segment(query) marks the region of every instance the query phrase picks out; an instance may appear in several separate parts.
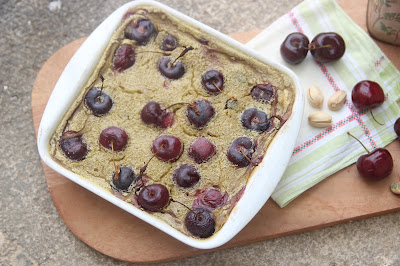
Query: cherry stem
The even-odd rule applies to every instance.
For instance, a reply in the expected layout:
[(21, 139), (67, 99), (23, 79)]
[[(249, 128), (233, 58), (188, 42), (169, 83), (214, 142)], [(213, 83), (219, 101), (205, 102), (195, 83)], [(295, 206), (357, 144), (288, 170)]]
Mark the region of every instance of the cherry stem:
[(377, 123), (382, 126), (385, 125), (377, 121), (373, 114), (371, 107), (370, 110), (371, 115), (375, 121)]
[(358, 141), (364, 148), (367, 152), (367, 153), (371, 153), (370, 152), (359, 139), (358, 139), (349, 132), (346, 133)]
[(325, 48), (331, 49), (332, 47), (332, 46), (328, 44), (329, 45), (325, 45), (317, 47), (316, 47), (314, 43), (310, 43), (308, 46), (308, 47), (303, 46), (301, 42), (299, 42), (295, 41), (294, 43), (293, 41), (293, 45), (300, 47), (298, 48), (303, 48), (309, 50), (315, 50)]
[(114, 180), (118, 180), (119, 178), (119, 174), (120, 170), (119, 166), (117, 167), (115, 163), (114, 152), (113, 144), (113, 140), (111, 140), (112, 156), (113, 163), (115, 170)]
[(227, 94), (218, 87), (214, 81), (212, 81), (212, 83), (218, 91), (219, 91), (228, 97), (230, 97), (233, 101), (237, 101), (237, 98), (233, 96), (231, 96)]
[(176, 103), (169, 106), (163, 109), (165, 110), (177, 105), (183, 104), (187, 104), (189, 107), (193, 108), (196, 114), (199, 115), (200, 115), (200, 112), (199, 112), (197, 107), (192, 103), (182, 102), (178, 103)]
[(141, 179), (148, 166), (150, 162), (157, 154), (160, 150), (165, 148), (165, 144), (162, 144), (158, 149), (152, 156), (148, 161), (140, 170), (138, 177), (139, 178)]
[(315, 50), (325, 48), (331, 49), (332, 47), (332, 46), (328, 44), (329, 45), (325, 45), (317, 47), (316, 47), (314, 43), (310, 43), (307, 49), (310, 50)]
[(171, 65), (174, 65), (177, 60), (178, 59), (182, 57), (189, 51), (195, 49), (191, 46), (187, 47), (184, 46), (185, 49), (183, 51), (172, 63)]
[(196, 213), (190, 208), (184, 204), (180, 202), (175, 200), (172, 198), (170, 198), (171, 203), (172, 202), (179, 203), (181, 205), (185, 207), (191, 212), (196, 215), (198, 219), (201, 219), (202, 218), (201, 215), (200, 215)]
[(244, 150), (240, 149), (240, 152), (246, 159), (247, 160), (252, 164), (256, 166), (258, 166), (258, 163), (254, 163), (243, 151)]
[(298, 48), (303, 48), (309, 50), (309, 48), (302, 45), (302, 43), (300, 42), (295, 41), (294, 43), (293, 41), (293, 45), (300, 47)]
[(104, 83), (105, 78), (104, 78), (102, 74), (100, 74), (100, 78), (102, 82), (100, 93), (99, 97), (101, 97), (103, 89)]

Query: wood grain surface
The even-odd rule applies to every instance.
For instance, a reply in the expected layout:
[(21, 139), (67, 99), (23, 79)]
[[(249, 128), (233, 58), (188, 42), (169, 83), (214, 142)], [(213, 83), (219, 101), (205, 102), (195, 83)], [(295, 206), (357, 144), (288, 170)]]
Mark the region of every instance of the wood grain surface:
[[(323, 181), (307, 191), (283, 209), (280, 208), (270, 199), (252, 221), (231, 241), (218, 249), (223, 249), (287, 235), (325, 227), (354, 220), (390, 213), (400, 210), (400, 199), (390, 192), (389, 185), (393, 182), (399, 180), (400, 168), (400, 141), (394, 141), (388, 148), (394, 159), (395, 168), (392, 174), (386, 179), (376, 183), (367, 183), (360, 178), (354, 165), (346, 168)], [(117, 259), (139, 263), (160, 262), (209, 252), (214, 250), (201, 250), (190, 247), (182, 243), (102, 199), (55, 172), (43, 164), (43, 168), (49, 189), (55, 205), (61, 217), (74, 234), (85, 243), (102, 253)], [(83, 42), (84, 38), (75, 41), (62, 48), (49, 58), (40, 71), (35, 81), (32, 93), (32, 112), (36, 133), (47, 101), (61, 73), (72, 56)], [(363, 0), (339, 2), (345, 10), (362, 28), (366, 29), (365, 17), (367, 0)], [(380, 47), (399, 69), (400, 66), (400, 48), (377, 42)], [(253, 31), (245, 33), (231, 34), (233, 38), (245, 43), (260, 31)]]

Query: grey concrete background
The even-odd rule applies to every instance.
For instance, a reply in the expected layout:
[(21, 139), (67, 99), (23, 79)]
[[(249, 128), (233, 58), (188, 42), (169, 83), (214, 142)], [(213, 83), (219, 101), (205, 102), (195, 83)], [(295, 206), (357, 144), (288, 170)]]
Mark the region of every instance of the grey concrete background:
[[(94, 250), (82, 242), (71, 232), (58, 215), (48, 191), (37, 151), (31, 113), (31, 92), (34, 80), (44, 62), (56, 51), (73, 40), (89, 35), (92, 30), (115, 9), (127, 1), (123, 0), (56, 0), (0, 0), (0, 178), (0, 265), (123, 265), (128, 264), (108, 257)], [(379, 217), (257, 243), (170, 262), (166, 265), (266, 265), (400, 265), (399, 224), (400, 213)], [(162, 2), (224, 33), (233, 33), (265, 28), (273, 21), (296, 5), (300, 0), (290, 1), (258, 0), (163, 0)]]

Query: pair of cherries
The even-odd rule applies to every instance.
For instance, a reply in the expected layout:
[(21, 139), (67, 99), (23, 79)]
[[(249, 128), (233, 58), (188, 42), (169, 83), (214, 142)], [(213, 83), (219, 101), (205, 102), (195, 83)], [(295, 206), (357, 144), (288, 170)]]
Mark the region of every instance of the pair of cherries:
[(342, 37), (338, 34), (334, 32), (326, 32), (318, 34), (314, 38), (310, 44), (308, 37), (302, 33), (298, 32), (295, 32), (288, 35), (280, 47), (280, 52), (283, 59), (288, 63), (294, 65), (298, 64), (304, 60), (310, 50), (312, 55), (318, 62), (323, 63), (329, 63), (340, 59), (344, 55), (345, 51), (345, 43)]
[[(368, 153), (359, 157), (356, 164), (358, 172), (362, 176), (368, 180), (380, 180), (388, 176), (393, 171), (393, 160), (391, 155), (387, 149), (383, 148), (377, 148), (370, 152), (361, 142), (357, 139), (367, 152)], [(358, 109), (363, 110), (369, 108), (370, 110), (381, 105), (384, 101), (385, 96), (383, 90), (379, 84), (372, 81), (364, 80), (355, 85), (352, 91), (352, 99), (353, 103)], [(400, 132), (400, 121), (397, 126), (398, 136)], [(396, 123), (395, 125), (395, 132), (396, 130)], [(355, 137), (348, 133), (350, 135), (355, 138)]]
[(186, 215), (185, 220), (185, 225), (189, 232), (198, 237), (202, 238), (206, 238), (212, 235), (215, 230), (216, 220), (212, 210), (220, 207), (226, 204), (228, 197), (228, 193), (222, 193), (219, 189), (213, 188), (204, 189), (198, 194), (192, 209), (183, 204), (171, 198), (167, 187), (161, 184), (154, 184), (144, 186), (140, 191), (137, 200), (140, 206), (147, 211), (156, 212), (160, 212), (171, 202), (175, 202), (180, 204), (190, 210)]

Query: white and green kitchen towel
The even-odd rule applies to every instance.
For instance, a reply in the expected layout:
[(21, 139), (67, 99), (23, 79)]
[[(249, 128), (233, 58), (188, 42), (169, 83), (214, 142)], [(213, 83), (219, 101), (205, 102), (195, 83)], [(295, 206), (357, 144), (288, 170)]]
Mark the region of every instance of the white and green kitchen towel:
[[(288, 168), (271, 197), (283, 208), (303, 192), (343, 168), (355, 162), (360, 155), (365, 154), (363, 147), (347, 134), (348, 130), (370, 148), (384, 147), (396, 138), (393, 128), (394, 121), (400, 116), (400, 110), (397, 103), (400, 95), (400, 73), (374, 42), (340, 7), (334, 0), (306, 0), (279, 19), (253, 39), (247, 45), (265, 56), (285, 65), (294, 71), (299, 77), (304, 90), (313, 85), (319, 86), (324, 95), (324, 106), (320, 109), (316, 109), (310, 106), (306, 101), (301, 129)], [(303, 62), (295, 66), (288, 65), (281, 58), (279, 49), (281, 44), (290, 32), (302, 32), (311, 40), (320, 32), (338, 32), (346, 42), (346, 51), (343, 57), (337, 62), (326, 64), (317, 63), (309, 53)], [(370, 112), (357, 110), (351, 102), (351, 92), (354, 85), (361, 80), (371, 80), (379, 83), (385, 91), (385, 101), (380, 107), (373, 109), (374, 115), (377, 120), (386, 124), (380, 125), (372, 119)], [(323, 129), (311, 127), (307, 120), (310, 113), (318, 110), (329, 113), (333, 118), (332, 126)], [(339, 89), (347, 92), (347, 100), (344, 106), (338, 111), (330, 111), (327, 106), (327, 98)]]

